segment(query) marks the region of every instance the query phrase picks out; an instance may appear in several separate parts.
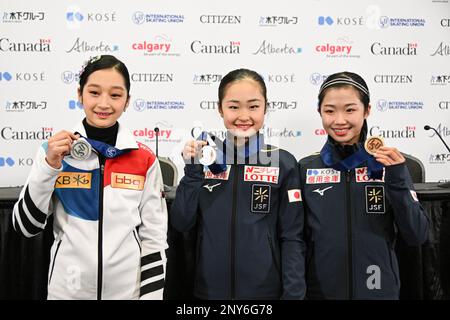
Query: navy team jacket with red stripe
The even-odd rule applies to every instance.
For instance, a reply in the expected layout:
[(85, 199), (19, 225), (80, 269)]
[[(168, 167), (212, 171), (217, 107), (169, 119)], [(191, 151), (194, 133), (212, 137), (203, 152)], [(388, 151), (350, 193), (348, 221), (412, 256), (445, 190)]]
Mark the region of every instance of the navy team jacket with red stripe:
[[(51, 259), (48, 276), (48, 299), (162, 299), (166, 262), (165, 251), (167, 247), (167, 210), (165, 200), (162, 196), (163, 184), (158, 160), (151, 150), (144, 145), (136, 142), (129, 131), (119, 124), (116, 148), (125, 152), (116, 157), (107, 158), (104, 165), (100, 166), (98, 153), (94, 149), (87, 160), (77, 160), (69, 156), (64, 157), (62, 169), (55, 169), (49, 166), (46, 161), (47, 142), (43, 144), (39, 150), (26, 183), (14, 208), (13, 215), (13, 224), (15, 229), (27, 237), (32, 237), (44, 229), (49, 215), (54, 214), (53, 231), (55, 239), (51, 251)], [(80, 123), (73, 131), (85, 136), (84, 126)]]
[[(185, 166), (185, 174), (178, 187), (170, 215), (172, 225), (179, 231), (183, 232), (197, 227), (197, 250), (194, 291), (195, 296), (202, 299), (302, 299), (305, 293), (304, 266), (304, 243), (302, 238), (303, 224), (303, 211), (299, 187), (299, 177), (295, 158), (284, 150), (262, 144), (257, 151), (258, 156), (254, 163), (248, 158), (234, 164), (229, 164), (223, 173), (215, 174), (208, 170), (204, 171), (202, 165), (190, 164)], [(264, 158), (275, 161), (260, 161)]]

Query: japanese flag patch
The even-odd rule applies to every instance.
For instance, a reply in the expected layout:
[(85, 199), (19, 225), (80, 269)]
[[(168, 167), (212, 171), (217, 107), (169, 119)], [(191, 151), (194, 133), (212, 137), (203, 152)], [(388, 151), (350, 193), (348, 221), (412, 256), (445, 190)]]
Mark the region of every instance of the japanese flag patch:
[(302, 200), (301, 193), (300, 189), (290, 189), (292, 190), (288, 190), (288, 198), (290, 203), (295, 202), (301, 202)]

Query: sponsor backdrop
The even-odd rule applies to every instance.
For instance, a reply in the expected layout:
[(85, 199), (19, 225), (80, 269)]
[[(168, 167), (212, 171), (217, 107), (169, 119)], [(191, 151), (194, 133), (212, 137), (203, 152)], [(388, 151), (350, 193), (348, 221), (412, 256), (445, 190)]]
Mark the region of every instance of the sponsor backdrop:
[(387, 143), (419, 158), (426, 166), (426, 181), (450, 180), (450, 155), (434, 132), (422, 129), (427, 124), (437, 129), (447, 142), (450, 138), (450, 5), (447, 0), (351, 1), (318, 0), (300, 1), (191, 1), (181, 0), (113, 2), (109, 1), (43, 1), (3, 0), (0, 5), (0, 187), (16, 186), (24, 183), (39, 145), (59, 130), (71, 128), (85, 116), (76, 94), (79, 69), (88, 58), (102, 54), (114, 54), (129, 66), (132, 81), (130, 106), (120, 121), (132, 130), (137, 139), (155, 150), (155, 126), (160, 129), (158, 155), (173, 158), (182, 174), (180, 151), (187, 138), (198, 135), (204, 128), (223, 138), (224, 130), (217, 108), (217, 90), (221, 77), (233, 68), (246, 67), (258, 71), (267, 82), (269, 103), (264, 130), (265, 137), (300, 158), (320, 149), (325, 139), (317, 109), (317, 92), (326, 75), (344, 70), (360, 73), (367, 81), (371, 92), (372, 113), (369, 119), (369, 134), (383, 136)]

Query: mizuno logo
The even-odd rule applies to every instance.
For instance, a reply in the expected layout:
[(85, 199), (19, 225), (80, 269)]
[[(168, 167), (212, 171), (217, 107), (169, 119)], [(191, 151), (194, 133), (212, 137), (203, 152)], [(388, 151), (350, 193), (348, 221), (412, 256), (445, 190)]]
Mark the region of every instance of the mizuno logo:
[(210, 186), (209, 184), (207, 185), (202, 186), (205, 187), (207, 189), (208, 189), (209, 192), (212, 192), (214, 187), (216, 187), (222, 184), (220, 183), (216, 183), (218, 184), (212, 185)]
[(334, 186), (330, 186), (321, 190), (320, 188), (313, 190), (313, 192), (315, 192), (319, 194), (321, 196), (323, 196), (325, 191), (332, 188)]

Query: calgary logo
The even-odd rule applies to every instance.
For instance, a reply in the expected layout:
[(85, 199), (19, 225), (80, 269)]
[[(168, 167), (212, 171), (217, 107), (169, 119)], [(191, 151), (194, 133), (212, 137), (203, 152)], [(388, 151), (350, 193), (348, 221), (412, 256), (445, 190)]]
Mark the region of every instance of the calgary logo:
[(132, 44), (132, 50), (139, 51), (143, 51), (145, 56), (179, 56), (179, 53), (173, 53), (172, 39), (168, 36), (164, 34), (154, 36), (154, 40), (149, 41), (145, 40), (141, 42), (136, 42)]

